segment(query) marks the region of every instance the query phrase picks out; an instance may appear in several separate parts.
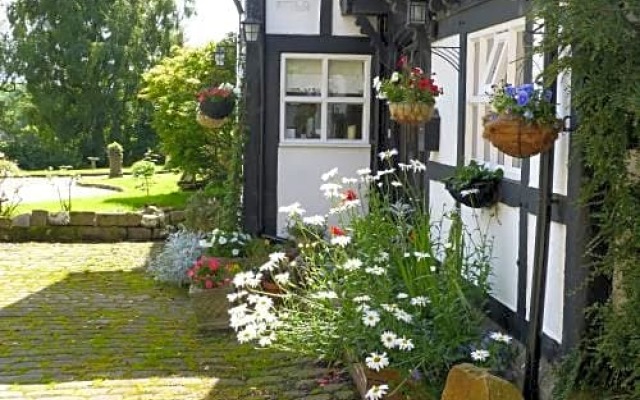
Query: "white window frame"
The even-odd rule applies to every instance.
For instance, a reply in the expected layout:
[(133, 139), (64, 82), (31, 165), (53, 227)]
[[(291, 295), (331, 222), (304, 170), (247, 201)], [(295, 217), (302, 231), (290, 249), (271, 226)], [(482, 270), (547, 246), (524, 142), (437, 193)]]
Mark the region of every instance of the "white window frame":
[[(469, 34), (467, 38), (467, 66), (465, 140), (465, 163), (474, 160), (484, 164), (491, 168), (503, 168), (506, 178), (519, 180), (521, 175), (521, 168), (513, 165), (518, 161), (490, 145), (486, 139), (482, 138), (482, 117), (490, 111), (489, 98), (485, 93), (491, 85), (500, 84), (502, 79), (506, 75), (506, 83), (515, 83), (518, 72), (516, 60), (518, 56), (518, 36), (525, 31), (526, 19), (522, 17), (505, 23), (495, 25)], [(489, 149), (489, 159), (484, 156), (486, 145)], [(493, 46), (489, 50), (489, 40), (493, 40)], [(473, 154), (474, 144), (479, 154)]]
[[(280, 143), (301, 146), (341, 146), (348, 147), (369, 146), (371, 91), (371, 55), (365, 55), (318, 53), (282, 53), (280, 63), (281, 70), (280, 81)], [(321, 91), (321, 96), (292, 96), (286, 94), (286, 61), (291, 59), (322, 60)], [(286, 138), (285, 133), (286, 126), (285, 114), (287, 102), (304, 103), (321, 103), (321, 132), (320, 139), (298, 139)], [(343, 97), (329, 96), (329, 62), (334, 60), (355, 61), (362, 61), (364, 65), (363, 97)], [(363, 104), (362, 121), (362, 137), (356, 140), (346, 139), (327, 139), (328, 107), (331, 103)]]

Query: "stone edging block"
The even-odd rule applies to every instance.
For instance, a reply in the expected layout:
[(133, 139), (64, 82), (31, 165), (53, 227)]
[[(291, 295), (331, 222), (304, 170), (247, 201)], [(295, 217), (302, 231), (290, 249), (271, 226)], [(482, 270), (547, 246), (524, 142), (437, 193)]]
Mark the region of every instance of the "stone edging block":
[(140, 226), (142, 218), (142, 215), (137, 213), (96, 213), (96, 226), (112, 226), (129, 227), (133, 227)]

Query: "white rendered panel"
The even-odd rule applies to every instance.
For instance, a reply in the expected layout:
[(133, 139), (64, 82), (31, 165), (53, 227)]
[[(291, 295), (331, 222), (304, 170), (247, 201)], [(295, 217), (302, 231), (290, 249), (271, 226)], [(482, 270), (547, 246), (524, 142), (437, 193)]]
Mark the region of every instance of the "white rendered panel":
[[(439, 163), (451, 165), (456, 165), (457, 148), (458, 142), (458, 93), (459, 73), (449, 63), (432, 53), (432, 71), (436, 74), (434, 78), (437, 85), (443, 88), (444, 94), (436, 99), (436, 105), (440, 114), (441, 121), (440, 132), (440, 147), (439, 151), (431, 153), (431, 160)], [(458, 47), (460, 43), (459, 35), (456, 35), (445, 38), (433, 43), (432, 46), (454, 47)]]
[[(356, 17), (352, 16), (342, 16), (340, 8), (340, 0), (333, 0), (332, 23), (332, 34), (335, 36), (365, 36), (360, 31), (360, 27), (355, 24)], [(375, 28), (377, 23), (376, 24), (375, 18), (369, 17), (369, 20)]]
[[(566, 256), (566, 226), (552, 221), (550, 229), (550, 241), (547, 271), (544, 309), (543, 332), (558, 343), (562, 343), (563, 327), (564, 292), (564, 276)], [(527, 321), (530, 317), (530, 300), (533, 275), (534, 251), (535, 246), (536, 216), (529, 214), (528, 219), (528, 237), (529, 241), (527, 285), (527, 297), (526, 301), (527, 309)]]
[[(341, 177), (357, 177), (356, 170), (370, 166), (370, 146), (348, 147), (326, 146), (303, 146), (281, 145), (278, 154), (278, 207), (286, 206), (299, 201), (306, 212), (305, 216), (320, 214), (324, 215), (329, 211), (330, 203), (323, 195), (319, 188), (322, 183), (321, 175), (336, 167)], [(278, 235), (286, 236), (286, 225), (287, 219), (285, 214), (278, 213), (277, 226)]]
[(478, 232), (484, 232), (489, 240), (493, 242), (490, 283), (491, 287), (491, 296), (513, 311), (517, 311), (518, 273), (518, 267), (517, 263), (519, 248), (518, 234), (519, 218), (519, 209), (507, 206), (499, 203), (497, 207), (489, 209), (473, 209), (463, 206), (462, 211), (463, 220), (468, 229), (477, 237)]
[(266, 34), (307, 35), (319, 35), (320, 31), (321, 0), (266, 0)]

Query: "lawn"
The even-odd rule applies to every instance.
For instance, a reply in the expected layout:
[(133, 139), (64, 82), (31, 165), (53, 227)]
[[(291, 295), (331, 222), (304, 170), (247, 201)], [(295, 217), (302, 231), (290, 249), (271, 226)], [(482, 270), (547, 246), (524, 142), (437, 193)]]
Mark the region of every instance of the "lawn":
[[(106, 185), (118, 187), (123, 190), (119, 192), (113, 192), (107, 196), (72, 199), (72, 211), (133, 211), (141, 208), (148, 204), (152, 204), (159, 207), (183, 208), (190, 194), (181, 190), (177, 184), (181, 174), (173, 173), (155, 174), (153, 179), (154, 183), (150, 188), (150, 192), (148, 198), (145, 191), (136, 187), (139, 182), (130, 175), (119, 178), (110, 179), (106, 176), (86, 177), (81, 179), (81, 183)], [(60, 205), (58, 200), (43, 202), (23, 204), (18, 207), (16, 214), (24, 213), (36, 209), (52, 211), (60, 211)]]

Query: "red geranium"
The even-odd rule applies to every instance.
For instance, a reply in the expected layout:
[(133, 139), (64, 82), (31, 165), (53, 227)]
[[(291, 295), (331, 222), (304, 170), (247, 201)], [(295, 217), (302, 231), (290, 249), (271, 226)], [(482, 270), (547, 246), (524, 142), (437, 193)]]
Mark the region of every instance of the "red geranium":
[(332, 235), (335, 236), (345, 236), (346, 234), (344, 230), (337, 226), (331, 226), (330, 229)]
[(232, 279), (231, 278), (238, 267), (232, 263), (224, 264), (218, 258), (201, 256), (187, 272), (187, 275), (193, 284), (201, 288), (210, 289), (229, 285)]
[(344, 202), (345, 201), (353, 201), (357, 199), (358, 198), (356, 192), (352, 189), (348, 189), (343, 195)]

